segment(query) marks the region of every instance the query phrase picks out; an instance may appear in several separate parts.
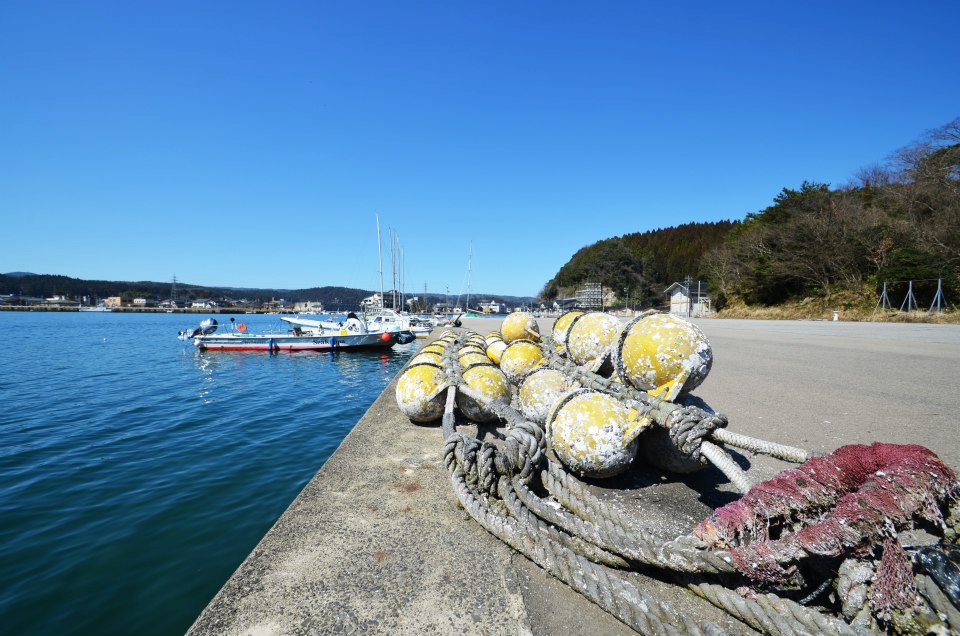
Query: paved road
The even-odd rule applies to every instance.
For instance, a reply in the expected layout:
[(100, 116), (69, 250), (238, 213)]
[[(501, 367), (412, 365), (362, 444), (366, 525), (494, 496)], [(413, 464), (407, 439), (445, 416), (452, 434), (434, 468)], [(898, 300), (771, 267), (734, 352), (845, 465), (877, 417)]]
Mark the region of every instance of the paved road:
[[(731, 429), (744, 433), (821, 450), (831, 450), (846, 443), (880, 441), (921, 444), (937, 452), (949, 465), (960, 469), (960, 325), (707, 319), (698, 321), (714, 348), (715, 362), (710, 376), (695, 393), (731, 419)], [(464, 326), (486, 333), (500, 327), (493, 319), (471, 319)], [(554, 319), (539, 319), (542, 332), (550, 328)]]
[(953, 467), (960, 467), (960, 326), (942, 325), (789, 321), (704, 320), (699, 323), (715, 348), (715, 368), (697, 394), (730, 416), (732, 427), (741, 432), (828, 451), (846, 443), (880, 441), (920, 444), (931, 448)]

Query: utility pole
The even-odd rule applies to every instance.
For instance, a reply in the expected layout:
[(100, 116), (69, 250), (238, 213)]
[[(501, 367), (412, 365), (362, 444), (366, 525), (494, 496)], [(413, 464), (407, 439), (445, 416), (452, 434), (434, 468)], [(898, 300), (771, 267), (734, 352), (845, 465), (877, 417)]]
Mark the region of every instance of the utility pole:
[(700, 317), (703, 311), (701, 291), (701, 282), (698, 278), (698, 289), (697, 302), (698, 310), (700, 314), (696, 317)]

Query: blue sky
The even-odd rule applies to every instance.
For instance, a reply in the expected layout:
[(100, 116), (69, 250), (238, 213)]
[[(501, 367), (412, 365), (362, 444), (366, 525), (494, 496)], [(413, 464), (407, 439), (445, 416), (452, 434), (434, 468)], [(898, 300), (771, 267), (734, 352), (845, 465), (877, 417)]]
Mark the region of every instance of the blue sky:
[(923, 133), (960, 115), (960, 3), (951, 2), (660, 3), (468, 2), (265, 2), (61, 3), (4, 2), (0, 14), (0, 268), (106, 279), (182, 280), (190, 283), (294, 288), (325, 285), (377, 287), (375, 214), (401, 234), (410, 289), (459, 292), (472, 239), (474, 291), (533, 295), (578, 248), (602, 238), (693, 221), (735, 218), (766, 206), (779, 189), (809, 179), (837, 184)]

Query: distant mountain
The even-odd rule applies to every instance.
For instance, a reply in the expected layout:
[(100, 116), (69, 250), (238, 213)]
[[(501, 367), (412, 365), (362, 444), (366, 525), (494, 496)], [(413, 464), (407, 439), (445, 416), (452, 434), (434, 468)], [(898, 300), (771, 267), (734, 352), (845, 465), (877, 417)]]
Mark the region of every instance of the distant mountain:
[[(0, 275), (0, 294), (18, 294), (35, 297), (50, 297), (60, 295), (75, 299), (85, 296), (101, 299), (112, 296), (120, 296), (126, 299), (141, 297), (163, 300), (170, 298), (172, 286), (170, 282), (136, 281), (113, 281), (87, 280), (58, 275), (39, 275), (23, 271)], [(276, 289), (204, 286), (178, 282), (177, 287), (178, 298), (184, 302), (198, 299), (231, 300), (245, 300), (254, 304), (281, 298), (291, 302), (306, 301), (321, 301), (329, 310), (358, 309), (361, 300), (375, 292), (368, 290), (335, 286), (314, 287), (303, 289)], [(471, 294), (471, 305), (490, 300), (505, 303), (511, 306), (531, 304), (535, 298), (510, 296), (495, 294)], [(446, 295), (433, 293), (426, 296), (427, 302), (433, 304), (447, 299)], [(422, 293), (412, 292), (407, 297), (424, 297)], [(457, 296), (450, 296), (451, 304), (457, 300)], [(386, 292), (388, 303), (391, 299), (391, 292)]]
[(602, 240), (580, 249), (571, 258), (544, 287), (540, 297), (546, 300), (572, 295), (583, 282), (599, 282), (623, 299), (626, 289), (630, 295), (640, 301), (659, 302), (661, 292), (666, 286), (687, 276), (706, 277), (703, 265), (703, 257), (722, 243), (729, 233), (740, 224), (737, 220), (700, 223), (690, 223), (646, 232), (634, 233)]

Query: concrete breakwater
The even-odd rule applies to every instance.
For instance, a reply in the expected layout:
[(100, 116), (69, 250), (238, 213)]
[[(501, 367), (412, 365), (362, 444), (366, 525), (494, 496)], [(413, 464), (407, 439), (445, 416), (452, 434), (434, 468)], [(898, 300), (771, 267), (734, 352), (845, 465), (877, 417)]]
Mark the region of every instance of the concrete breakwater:
[[(458, 509), (442, 459), (442, 437), (438, 427), (413, 425), (395, 408), (392, 383), (378, 398), (333, 455), (208, 606), (191, 629), (191, 634), (312, 633), (368, 631), (414, 633), (630, 633), (629, 629), (498, 541)], [(952, 367), (960, 355), (960, 327), (728, 321), (703, 323), (718, 358), (712, 375), (698, 392), (704, 400), (728, 414), (741, 432), (826, 451), (847, 443), (877, 440), (927, 445), (955, 468), (960, 460), (960, 445), (951, 415), (959, 405), (952, 389)], [(686, 482), (638, 470), (596, 491), (666, 537), (681, 533), (734, 495), (717, 470), (703, 471)], [(680, 610), (742, 632), (743, 626), (672, 585), (638, 576), (638, 582)], [(737, 457), (761, 479), (772, 475), (784, 465), (768, 457)], [(496, 328), (490, 320), (465, 325), (480, 332)]]

